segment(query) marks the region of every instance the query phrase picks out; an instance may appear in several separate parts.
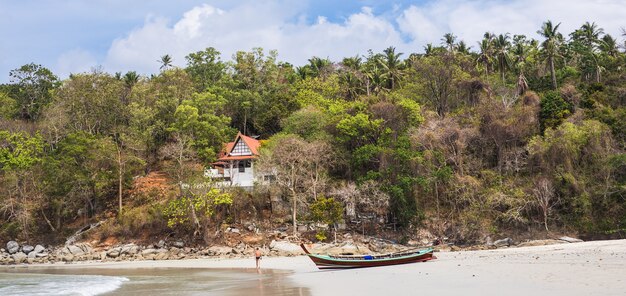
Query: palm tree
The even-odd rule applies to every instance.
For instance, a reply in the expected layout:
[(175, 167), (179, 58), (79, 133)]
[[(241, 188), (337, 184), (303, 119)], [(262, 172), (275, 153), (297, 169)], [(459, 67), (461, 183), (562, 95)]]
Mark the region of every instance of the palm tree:
[(467, 46), (467, 44), (462, 40), (458, 43), (457, 47), (457, 51), (461, 54), (465, 55), (469, 55), (470, 53), (471, 46)]
[(512, 53), (515, 57), (514, 61), (515, 67), (518, 71), (517, 86), (516, 84), (518, 94), (521, 95), (528, 90), (528, 82), (524, 74), (524, 68), (527, 56), (528, 56), (528, 43), (529, 43), (524, 35), (515, 35), (513, 39), (513, 44)]
[(479, 55), (476, 61), (480, 63), (484, 64), (485, 72), (486, 77), (489, 75), (489, 71), (493, 61), (493, 41), (495, 37), (495, 34), (489, 32), (485, 32), (483, 36), (483, 40), (478, 43), (480, 51)]
[(172, 57), (168, 54), (166, 54), (164, 55), (157, 61), (161, 63), (160, 70), (166, 70), (172, 67)]
[(455, 42), (457, 37), (451, 33), (445, 33), (442, 39), (442, 44), (446, 45), (449, 53), (453, 53), (455, 48)]
[(580, 29), (573, 33), (579, 35), (582, 42), (586, 46), (591, 50), (593, 50), (595, 44), (599, 41), (600, 37), (599, 36), (604, 33), (603, 29), (598, 27), (595, 23), (586, 22), (586, 23), (582, 25)]
[(509, 60), (509, 50), (511, 44), (509, 40), (509, 33), (505, 34), (501, 34), (496, 38), (495, 38), (493, 43), (494, 51), (496, 58), (503, 82), (505, 82), (505, 73), (508, 68), (510, 63)]
[(363, 82), (366, 78), (362, 71), (363, 64), (361, 56), (352, 57), (344, 58), (341, 63), (342, 69), (341, 73), (339, 76), (340, 81), (345, 87), (346, 99), (351, 100), (356, 99), (361, 92), (365, 89)]
[(599, 42), (599, 47), (600, 51), (609, 56), (613, 57), (617, 57), (618, 53), (619, 53), (618, 48), (617, 40), (610, 35), (611, 34), (605, 34)]
[(342, 60), (341, 65), (345, 67), (346, 68), (353, 70), (358, 71), (361, 69), (363, 62), (362, 63), (362, 58), (357, 55), (357, 56), (345, 58)]
[(311, 76), (315, 77), (326, 76), (323, 74), (325, 74), (331, 70), (330, 68), (332, 64), (332, 63), (328, 58), (324, 59), (315, 56), (309, 59), (308, 58), (309, 63), (308, 68), (309, 66)]
[(136, 71), (128, 71), (123, 77), (124, 82), (126, 87), (130, 89), (139, 81), (139, 76)]
[(542, 26), (541, 30), (536, 32), (546, 39), (541, 43), (541, 49), (545, 59), (546, 59), (550, 72), (552, 80), (553, 89), (557, 89), (557, 85), (555, 69), (555, 59), (560, 56), (559, 51), (563, 38), (562, 34), (558, 32), (558, 28), (560, 25), (560, 23), (554, 26), (550, 20), (547, 20)]
[(129, 98), (132, 92), (133, 87), (138, 83), (139, 79), (140, 76), (134, 71), (129, 71), (122, 77), (120, 72), (120, 80), (123, 80), (125, 86), (125, 90), (123, 95), (122, 96), (122, 101), (124, 105), (128, 105), (130, 102)]
[(492, 41), (486, 38), (484, 39), (477, 44), (479, 44), (480, 52), (477, 59), (477, 63), (481, 63), (484, 64), (485, 74), (487, 77), (489, 74), (489, 69), (492, 62)]
[(394, 89), (397, 82), (401, 79), (403, 67), (403, 63), (400, 59), (400, 56), (404, 53), (395, 53), (395, 47), (390, 46), (382, 52), (385, 54), (381, 56), (378, 60), (378, 64), (380, 65), (383, 72), (381, 76), (389, 81), (388, 85), (390, 90)]
[(429, 56), (433, 55), (435, 51), (435, 47), (431, 44), (433, 43), (429, 43), (423, 47), (425, 52), (425, 56)]
[(582, 51), (583, 57), (583, 63), (585, 75), (589, 80), (590, 76), (595, 76), (595, 81), (600, 83), (600, 73), (602, 69), (599, 63), (597, 53), (600, 43), (600, 35), (604, 33), (602, 28), (600, 28), (594, 23), (587, 22), (581, 26), (581, 28), (572, 33), (573, 39), (579, 42), (583, 45)]

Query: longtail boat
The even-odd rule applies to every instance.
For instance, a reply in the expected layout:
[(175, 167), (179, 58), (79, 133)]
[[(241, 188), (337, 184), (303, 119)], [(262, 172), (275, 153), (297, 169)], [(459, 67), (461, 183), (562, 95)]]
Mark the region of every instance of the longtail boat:
[(436, 258), (433, 254), (433, 248), (407, 250), (395, 253), (376, 255), (329, 255), (313, 254), (309, 252), (303, 244), (299, 244), (309, 258), (314, 262), (319, 269), (360, 268), (403, 264), (428, 261)]

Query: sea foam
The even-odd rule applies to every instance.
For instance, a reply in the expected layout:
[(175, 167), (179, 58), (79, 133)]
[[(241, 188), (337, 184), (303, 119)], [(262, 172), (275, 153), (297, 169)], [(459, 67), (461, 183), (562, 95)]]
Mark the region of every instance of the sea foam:
[(0, 295), (66, 295), (87, 296), (98, 295), (117, 290), (125, 282), (129, 280), (124, 277), (92, 275), (59, 275), (37, 274), (0, 274)]

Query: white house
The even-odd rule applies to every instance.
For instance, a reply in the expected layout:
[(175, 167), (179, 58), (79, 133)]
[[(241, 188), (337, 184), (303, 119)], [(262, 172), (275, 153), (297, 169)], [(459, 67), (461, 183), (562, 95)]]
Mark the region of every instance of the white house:
[(220, 186), (227, 186), (242, 187), (250, 190), (254, 185), (255, 181), (254, 164), (259, 155), (258, 149), (260, 146), (260, 141), (251, 137), (238, 133), (234, 141), (227, 143), (218, 158), (217, 162), (213, 163), (211, 168), (205, 170), (205, 176), (214, 180)]

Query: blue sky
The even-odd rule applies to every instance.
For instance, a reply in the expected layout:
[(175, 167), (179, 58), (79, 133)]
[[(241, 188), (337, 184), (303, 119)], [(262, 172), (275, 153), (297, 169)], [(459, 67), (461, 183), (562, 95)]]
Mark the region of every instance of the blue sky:
[(213, 46), (222, 52), (223, 59), (229, 60), (234, 52), (259, 47), (279, 50), (279, 59), (301, 65), (312, 56), (328, 57), (337, 61), (342, 57), (366, 53), (368, 49), (378, 51), (393, 45), (403, 52), (419, 52), (426, 43), (439, 44), (443, 33), (452, 32), (471, 45), (475, 45), (485, 31), (489, 30), (497, 33), (525, 34), (534, 37), (542, 22), (548, 19), (561, 23), (562, 32), (569, 33), (586, 21), (595, 21), (608, 33), (618, 37), (620, 27), (626, 27), (626, 0), (594, 0), (578, 1), (556, 0), (436, 0), (422, 1), (326, 0), (292, 1), (288, 0), (246, 1), (210, 0), (0, 0), (0, 83), (9, 81), (9, 71), (29, 62), (41, 63), (63, 78), (70, 73), (85, 72), (98, 65), (108, 72), (135, 70), (144, 74), (157, 72), (159, 64), (156, 60), (165, 53), (173, 55), (175, 64), (183, 66), (185, 54)]

